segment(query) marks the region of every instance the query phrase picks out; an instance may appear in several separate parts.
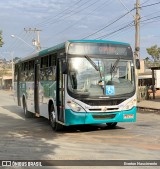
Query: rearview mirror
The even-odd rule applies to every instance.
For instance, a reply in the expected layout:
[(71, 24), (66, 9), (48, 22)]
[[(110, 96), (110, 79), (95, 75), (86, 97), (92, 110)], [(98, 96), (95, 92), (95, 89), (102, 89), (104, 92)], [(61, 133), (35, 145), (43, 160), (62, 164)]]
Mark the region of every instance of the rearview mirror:
[(137, 58), (135, 62), (136, 66), (136, 69), (140, 69), (140, 60), (138, 59)]
[(62, 68), (62, 72), (63, 74), (67, 74), (67, 62), (63, 62)]

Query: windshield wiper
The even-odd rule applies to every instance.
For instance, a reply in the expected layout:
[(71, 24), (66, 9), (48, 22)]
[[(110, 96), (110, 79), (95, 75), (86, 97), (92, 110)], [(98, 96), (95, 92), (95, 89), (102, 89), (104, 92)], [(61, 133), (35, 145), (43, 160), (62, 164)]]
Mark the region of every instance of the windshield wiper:
[(87, 59), (96, 70), (97, 71), (100, 73), (100, 77), (102, 80), (102, 75), (100, 70), (99, 61), (98, 62), (98, 67), (95, 63), (89, 56), (85, 55), (84, 57)]
[(117, 66), (119, 62), (120, 58), (119, 56), (112, 67), (112, 64), (111, 66), (110, 73), (112, 74)]
[(84, 57), (89, 61), (94, 68), (98, 71), (100, 71), (100, 68), (94, 63), (96, 62), (93, 62), (91, 58), (89, 56), (85, 55)]
[(113, 78), (113, 75), (112, 77), (113, 73), (117, 66), (119, 62), (120, 58), (119, 56), (112, 67), (112, 63), (111, 66), (110, 70), (111, 78), (111, 82)]

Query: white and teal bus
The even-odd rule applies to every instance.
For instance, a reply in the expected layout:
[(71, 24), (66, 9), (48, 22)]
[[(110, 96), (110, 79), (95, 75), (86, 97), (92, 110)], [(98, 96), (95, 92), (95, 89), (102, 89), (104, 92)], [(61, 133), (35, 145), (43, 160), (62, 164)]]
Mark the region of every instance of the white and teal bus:
[(119, 122), (136, 122), (136, 95), (135, 68), (132, 50), (129, 44), (120, 42), (101, 40), (70, 40), (55, 46), (41, 51), (19, 60), (15, 64), (14, 83), (15, 95), (18, 105), (23, 107), (24, 111), (25, 117), (32, 117), (33, 115), (42, 116), (50, 120), (51, 127), (55, 130), (59, 130), (64, 126), (91, 124), (97, 124), (104, 123), (113, 128)]

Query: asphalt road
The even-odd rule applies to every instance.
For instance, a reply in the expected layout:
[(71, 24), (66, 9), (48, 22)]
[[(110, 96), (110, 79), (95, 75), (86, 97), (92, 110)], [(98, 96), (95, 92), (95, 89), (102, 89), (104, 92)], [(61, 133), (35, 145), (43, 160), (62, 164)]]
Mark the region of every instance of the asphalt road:
[(44, 118), (33, 118), (25, 119), (24, 117), (22, 108), (15, 105), (11, 92), (8, 92), (0, 90), (0, 160), (70, 160), (160, 160), (160, 115), (157, 114), (144, 112), (145, 113), (137, 113), (137, 122), (133, 123), (119, 123), (115, 129), (111, 129), (107, 128), (105, 124), (99, 125), (89, 125), (81, 127), (79, 126), (72, 127), (68, 127), (62, 132), (55, 133), (48, 124), (48, 120)]

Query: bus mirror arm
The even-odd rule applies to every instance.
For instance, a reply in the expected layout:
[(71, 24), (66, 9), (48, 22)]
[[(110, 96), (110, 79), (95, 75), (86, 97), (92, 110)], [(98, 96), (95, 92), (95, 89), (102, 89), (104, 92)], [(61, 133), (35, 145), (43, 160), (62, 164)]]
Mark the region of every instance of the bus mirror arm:
[(63, 62), (62, 68), (62, 72), (63, 74), (67, 74), (67, 62)]

